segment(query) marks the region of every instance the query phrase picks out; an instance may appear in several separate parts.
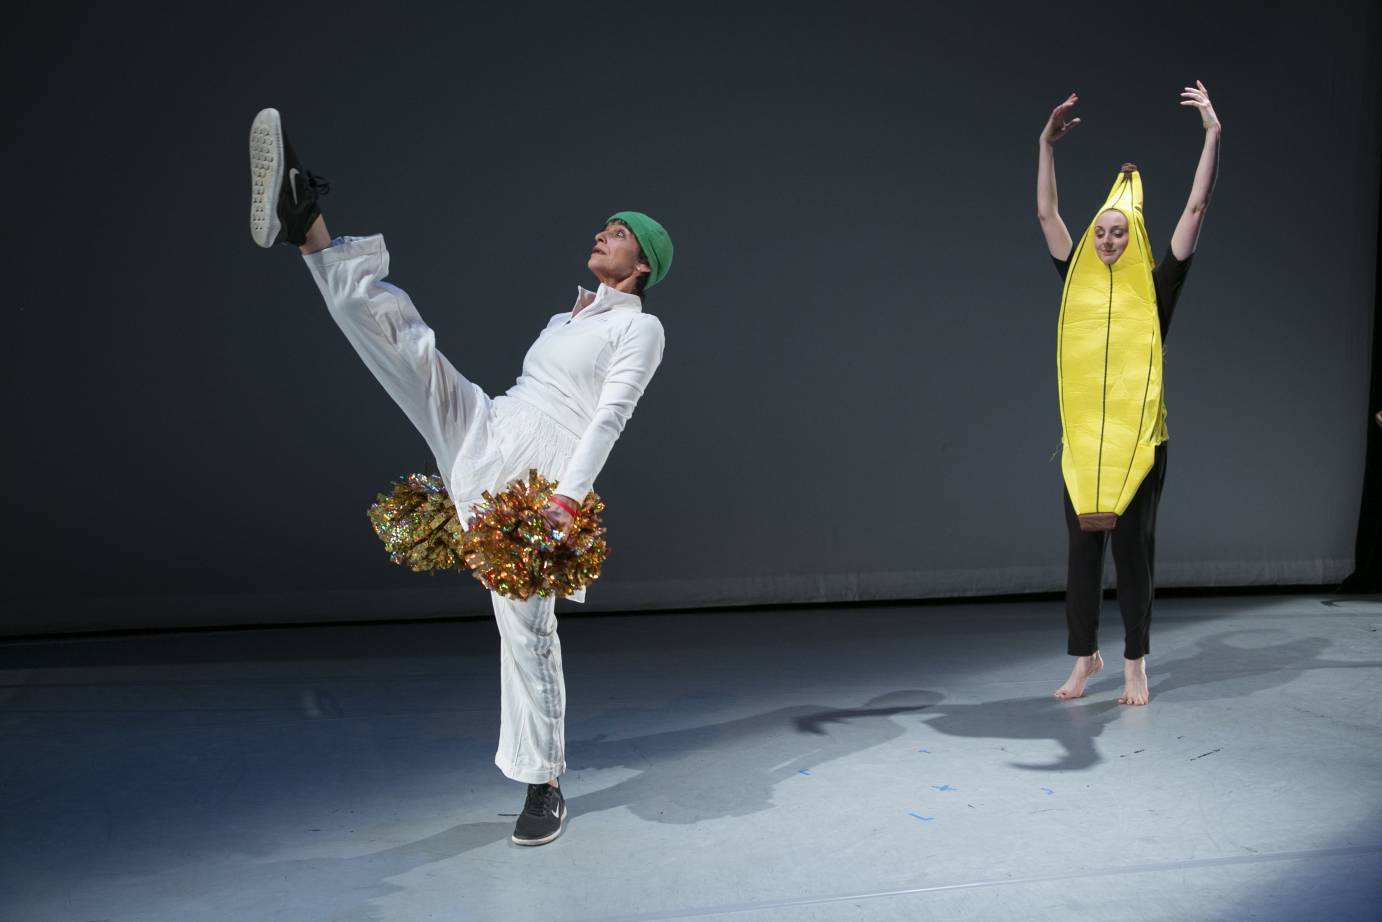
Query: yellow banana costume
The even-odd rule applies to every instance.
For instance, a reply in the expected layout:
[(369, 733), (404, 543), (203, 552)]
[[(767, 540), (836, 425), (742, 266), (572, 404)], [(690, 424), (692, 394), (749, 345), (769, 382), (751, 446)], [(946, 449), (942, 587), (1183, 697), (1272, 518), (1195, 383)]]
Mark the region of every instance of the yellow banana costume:
[(1127, 219), (1129, 238), (1125, 250), (1112, 265), (1105, 265), (1097, 255), (1092, 221), (1071, 255), (1063, 290), (1058, 329), (1057, 371), (1062, 428), (1062, 473), (1072, 505), (1086, 530), (1112, 529), (1115, 515), (1122, 515), (1154, 462), (1155, 447), (1166, 438), (1162, 385), (1162, 340), (1152, 273), (1153, 263), (1143, 216), (1143, 192), (1139, 173), (1132, 169), (1120, 173), (1099, 214), (1114, 208)]

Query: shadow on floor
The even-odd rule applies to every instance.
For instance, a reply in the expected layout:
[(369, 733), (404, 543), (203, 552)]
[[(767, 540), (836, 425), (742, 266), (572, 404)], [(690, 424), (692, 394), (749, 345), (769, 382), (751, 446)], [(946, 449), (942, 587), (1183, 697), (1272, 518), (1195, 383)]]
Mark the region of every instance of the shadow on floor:
[[(809, 705), (784, 708), (737, 720), (613, 741), (600, 738), (570, 741), (571, 770), (622, 767), (639, 769), (639, 774), (604, 789), (583, 794), (573, 791), (567, 804), (574, 823), (583, 816), (623, 806), (645, 821), (680, 824), (751, 814), (771, 808), (773, 787), (799, 772), (884, 743), (908, 731), (892, 717), (923, 712), (937, 696), (931, 693), (903, 691), (876, 697), (857, 708), (827, 709)], [(255, 887), (253, 878), (302, 881), (302, 890), (313, 895), (312, 916), (360, 922), (387, 918), (368, 904), (402, 888), (387, 881), (420, 867), (508, 840), (514, 821), (465, 823), (413, 842), (354, 858), (293, 860), (255, 865), (252, 872), (238, 871), (237, 886)], [(343, 902), (335, 911), (319, 902), (323, 893), (332, 893)], [(520, 911), (521, 893), (507, 896), (510, 911)], [(514, 786), (515, 808), (521, 803), (521, 788)]]
[[(1112, 701), (1122, 683), (1116, 660), (1080, 702), (1056, 702), (1048, 694), (971, 704), (946, 702), (940, 693), (923, 690), (896, 691), (842, 709), (804, 703), (743, 718), (616, 739), (578, 734), (602, 727), (635, 725), (611, 712), (576, 727), (570, 743), (571, 769), (625, 769), (636, 773), (599, 791), (572, 790), (569, 803), (573, 819), (622, 806), (644, 821), (676, 825), (748, 815), (772, 808), (774, 787), (792, 776), (897, 739), (920, 723), (949, 736), (1007, 740), (1051, 740), (1065, 753), (1050, 765), (1013, 764), (1023, 770), (1074, 771), (1100, 763), (1097, 741), (1107, 725), (1131, 712)], [(371, 920), (387, 918), (375, 902), (405, 888), (390, 879), (508, 840), (513, 820), (497, 818), (461, 824), (413, 841), (357, 856), (263, 860), (255, 856), (281, 849), (285, 829), (271, 820), (260, 826), (245, 818), (167, 844), (187, 853), (212, 842), (217, 860), (204, 861), (198, 871), (201, 892), (253, 909), (255, 893), (281, 917)], [(1374, 668), (1382, 664), (1324, 658), (1330, 639), (1312, 636), (1277, 642), (1274, 630), (1232, 630), (1197, 641), (1184, 656), (1150, 662), (1154, 712), (1159, 701), (1200, 701), (1246, 697), (1292, 682), (1312, 670)], [(152, 793), (134, 784), (144, 771), (169, 770), (169, 754), (151, 744), (125, 765), (103, 764), (101, 772), (72, 778), (61, 799), (68, 804), (88, 786), (127, 787), (126, 798)], [(359, 793), (367, 793), (385, 776), (407, 786), (409, 774), (426, 775), (458, 760), (454, 742), (427, 751), (391, 749)], [(220, 775), (190, 773), (186, 783), (157, 788), (167, 816), (193, 816), (207, 794), (190, 780), (216, 780)], [(201, 757), (229, 757), (248, 740), (263, 745), (252, 722), (215, 738), (187, 735), (176, 739), (203, 746)], [(640, 716), (641, 723), (671, 714), (696, 719), (726, 699), (692, 698)], [(121, 891), (126, 905), (150, 905), (145, 883), (128, 876), (100, 884)], [(75, 839), (40, 843), (46, 857), (84, 858), (90, 853)], [(310, 775), (310, 767), (285, 759), (280, 773), (285, 798)], [(301, 731), (287, 733), (275, 727), (263, 732), (284, 745), (303, 746)], [(356, 726), (357, 739), (370, 740), (368, 719)], [(521, 893), (505, 896), (514, 912), (521, 910)], [(522, 788), (514, 784), (513, 807), (522, 802)], [(94, 794), (87, 799), (94, 810), (105, 801)], [(176, 863), (176, 850), (163, 857)], [(309, 749), (308, 763), (320, 761)]]
[[(969, 704), (937, 703), (924, 723), (949, 736), (1011, 740), (1049, 740), (1062, 746), (1065, 754), (1054, 762), (1045, 764), (1011, 763), (1012, 767), (1043, 772), (1082, 770), (1103, 761), (1094, 743), (1106, 727), (1129, 710), (1115, 701), (1122, 687), (1121, 660), (1110, 660), (1104, 671), (1087, 686), (1085, 698), (1075, 702), (1061, 702), (1048, 695)], [(1335, 660), (1320, 657), (1333, 642), (1323, 637), (1305, 637), (1275, 644), (1256, 642), (1275, 632), (1270, 630), (1227, 631), (1198, 641), (1193, 653), (1164, 661), (1149, 656), (1148, 667), (1153, 709), (1159, 700), (1192, 701), (1245, 697), (1292, 682), (1312, 669), (1378, 668), (1382, 663)], [(1253, 642), (1245, 645), (1230, 643), (1230, 637)], [(1052, 680), (1053, 691), (1061, 677)]]

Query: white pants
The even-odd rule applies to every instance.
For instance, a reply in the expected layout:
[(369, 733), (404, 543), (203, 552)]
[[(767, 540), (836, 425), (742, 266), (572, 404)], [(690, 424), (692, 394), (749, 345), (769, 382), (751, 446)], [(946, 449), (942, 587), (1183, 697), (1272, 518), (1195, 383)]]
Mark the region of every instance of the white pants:
[[(463, 523), (483, 490), (499, 490), (534, 467), (547, 478), (559, 479), (577, 444), (578, 435), (565, 429), (550, 415), (510, 397), (491, 398), (457, 371), (435, 346), (435, 338), (404, 291), (383, 281), (388, 271), (388, 254), (382, 237), (340, 238), (329, 248), (304, 258), (334, 318), (367, 366), (427, 440)], [(490, 594), (500, 635), (501, 719), (496, 765), (512, 780), (539, 784), (561, 775), (565, 769), (564, 736), (565, 690), (554, 598), (534, 598), (521, 602)]]

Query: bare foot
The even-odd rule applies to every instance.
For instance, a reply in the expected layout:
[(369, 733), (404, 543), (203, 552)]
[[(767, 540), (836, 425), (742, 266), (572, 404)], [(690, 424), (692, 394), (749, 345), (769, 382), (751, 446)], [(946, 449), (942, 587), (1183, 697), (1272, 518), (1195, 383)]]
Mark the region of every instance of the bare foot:
[(1145, 657), (1134, 660), (1125, 660), (1125, 687), (1123, 693), (1118, 699), (1118, 704), (1133, 705), (1146, 705), (1149, 700), (1149, 694), (1145, 666)]
[(1077, 657), (1072, 672), (1064, 684), (1054, 692), (1054, 697), (1060, 700), (1067, 700), (1082, 697), (1088, 679), (1103, 669), (1103, 660), (1096, 650), (1092, 656), (1085, 656)]

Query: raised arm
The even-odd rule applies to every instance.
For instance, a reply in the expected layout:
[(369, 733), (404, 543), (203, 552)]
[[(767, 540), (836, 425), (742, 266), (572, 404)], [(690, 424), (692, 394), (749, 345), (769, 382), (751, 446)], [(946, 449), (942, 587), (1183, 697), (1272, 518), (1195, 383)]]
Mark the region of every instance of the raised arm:
[(1054, 108), (1040, 135), (1037, 186), (1037, 216), (1050, 253), (1054, 257), (1061, 260), (1069, 259), (1073, 244), (1067, 228), (1059, 214), (1055, 174), (1053, 145), (1081, 122), (1078, 117), (1067, 121), (1066, 116), (1079, 99), (1073, 92), (1067, 99)]
[(1220, 140), (1222, 128), (1204, 85), (1197, 80), (1195, 87), (1187, 87), (1183, 89), (1181, 105), (1198, 108), (1205, 133), (1204, 144), (1187, 204), (1172, 236), (1171, 249), (1176, 259), (1184, 261), (1194, 254), (1205, 213), (1210, 201), (1217, 176)]

